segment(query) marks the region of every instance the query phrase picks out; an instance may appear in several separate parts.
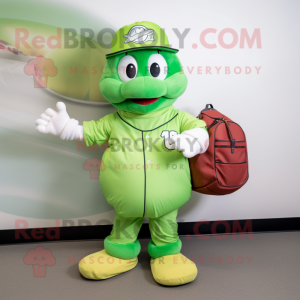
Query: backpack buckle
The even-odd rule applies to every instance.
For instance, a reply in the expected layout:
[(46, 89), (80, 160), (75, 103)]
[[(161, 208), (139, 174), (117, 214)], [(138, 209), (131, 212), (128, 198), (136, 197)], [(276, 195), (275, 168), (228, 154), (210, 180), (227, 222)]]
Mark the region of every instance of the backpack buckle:
[(231, 145), (231, 152), (233, 155), (235, 146), (236, 142), (235, 139), (230, 139)]

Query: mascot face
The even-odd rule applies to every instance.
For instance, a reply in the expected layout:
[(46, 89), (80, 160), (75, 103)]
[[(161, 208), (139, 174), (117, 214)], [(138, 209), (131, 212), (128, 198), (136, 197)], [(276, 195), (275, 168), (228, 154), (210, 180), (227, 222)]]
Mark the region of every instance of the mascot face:
[(180, 95), (181, 97), (187, 86), (187, 79), (181, 68), (181, 64), (176, 54), (164, 50), (148, 49), (125, 52), (108, 58), (100, 82), (100, 89), (103, 95), (111, 104), (120, 109), (130, 112), (141, 114), (145, 114), (165, 108), (173, 104)]

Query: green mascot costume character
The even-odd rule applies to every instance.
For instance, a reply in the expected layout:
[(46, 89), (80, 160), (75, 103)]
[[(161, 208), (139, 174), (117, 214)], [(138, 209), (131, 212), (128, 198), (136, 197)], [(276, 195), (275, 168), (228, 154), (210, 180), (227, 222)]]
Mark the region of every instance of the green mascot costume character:
[(167, 36), (159, 26), (153, 23), (144, 21), (135, 23), (122, 27), (115, 35), (112, 42), (111, 54), (107, 54), (107, 62), (99, 86), (104, 97), (119, 110), (96, 121), (89, 121), (80, 126), (77, 121), (69, 117), (64, 103), (57, 102), (57, 111), (48, 108), (36, 122), (38, 132), (56, 134), (65, 141), (83, 137), (87, 145), (109, 143), (102, 160), (106, 170), (100, 167), (100, 186), (107, 200), (115, 209), (116, 213), (112, 232), (104, 241), (104, 249), (81, 260), (79, 264), (80, 273), (86, 278), (97, 280), (106, 279), (130, 270), (136, 266), (141, 247), (137, 237), (145, 217), (149, 219), (151, 238), (148, 249), (153, 277), (159, 283), (165, 285), (180, 285), (193, 281), (197, 275), (197, 269), (194, 263), (180, 253), (182, 244), (178, 236), (176, 220), (178, 209), (189, 200), (191, 193), (191, 182), (188, 158), (205, 152), (208, 146), (208, 135), (205, 122), (177, 109), (173, 105), (177, 98), (183, 94), (187, 86), (187, 79), (182, 70), (180, 62), (176, 54), (178, 50), (170, 48)]

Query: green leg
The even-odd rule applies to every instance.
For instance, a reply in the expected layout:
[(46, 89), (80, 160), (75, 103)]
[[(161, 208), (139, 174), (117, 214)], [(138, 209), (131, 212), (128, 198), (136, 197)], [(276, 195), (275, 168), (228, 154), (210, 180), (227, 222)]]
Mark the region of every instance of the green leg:
[(148, 246), (148, 252), (152, 258), (156, 258), (167, 255), (177, 254), (181, 251), (182, 244), (179, 238), (177, 230), (178, 230), (178, 225), (176, 220), (177, 216), (177, 210), (158, 218), (149, 218), (149, 224), (151, 235), (152, 240), (150, 242)]
[(107, 237), (104, 242), (105, 251), (110, 255), (116, 257), (124, 259), (128, 259), (135, 258), (139, 254), (141, 247), (137, 237), (143, 222), (144, 217), (136, 218), (124, 218), (119, 215), (116, 212), (113, 228), (110, 236)]
[(153, 219), (149, 219), (151, 235), (152, 239), (148, 246), (148, 250), (151, 257), (151, 269), (154, 280), (162, 285), (171, 286), (186, 284), (194, 280), (197, 275), (197, 270), (195, 263), (180, 253), (182, 245), (177, 232), (178, 226), (176, 221), (177, 211), (172, 212), (159, 218)]

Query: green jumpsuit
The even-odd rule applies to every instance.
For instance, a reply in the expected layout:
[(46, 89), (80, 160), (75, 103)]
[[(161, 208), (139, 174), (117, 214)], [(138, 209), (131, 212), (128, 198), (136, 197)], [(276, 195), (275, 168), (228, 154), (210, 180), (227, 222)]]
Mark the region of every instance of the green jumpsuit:
[(180, 251), (181, 243), (178, 236), (176, 219), (178, 208), (189, 200), (191, 193), (191, 180), (188, 159), (183, 156), (182, 152), (170, 148), (167, 139), (172, 136), (194, 128), (205, 128), (205, 122), (177, 109), (173, 105), (164, 109), (146, 114), (138, 114), (119, 110), (102, 118), (98, 121), (83, 122), (84, 138), (88, 147), (93, 144), (99, 145), (108, 141), (108, 148), (104, 153), (100, 170), (100, 182), (101, 188), (108, 202), (115, 208), (116, 212), (113, 229), (110, 236), (105, 241), (105, 249), (112, 256), (127, 258), (135, 257), (138, 253), (140, 248), (137, 238), (138, 233), (145, 217), (149, 218), (149, 224), (152, 240), (149, 246), (149, 252), (152, 257), (158, 257)]

